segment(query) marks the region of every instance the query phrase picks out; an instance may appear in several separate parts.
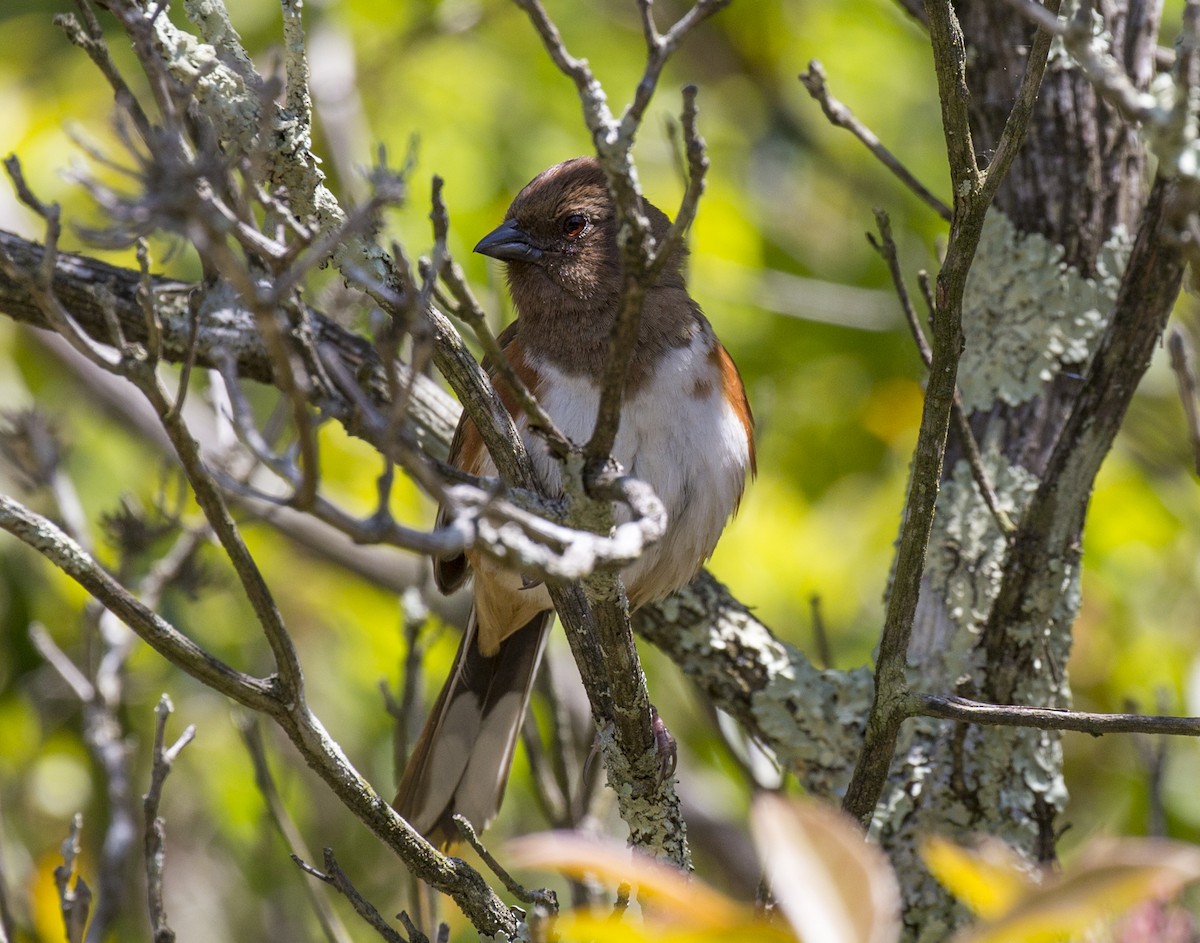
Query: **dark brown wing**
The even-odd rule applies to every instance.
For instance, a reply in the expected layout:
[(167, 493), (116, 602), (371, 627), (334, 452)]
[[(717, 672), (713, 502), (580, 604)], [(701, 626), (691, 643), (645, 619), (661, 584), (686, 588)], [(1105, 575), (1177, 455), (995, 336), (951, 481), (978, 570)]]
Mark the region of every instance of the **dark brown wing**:
[[(451, 445), (448, 462), (458, 468), (474, 475), (483, 474), (488, 457), (484, 442), (474, 423), (464, 412), (460, 417)], [(462, 586), (469, 574), (469, 562), (464, 552), (451, 556), (434, 559), (434, 576), (437, 587), (444, 594), (449, 594)], [(521, 378), (536, 395), (538, 384), (536, 375), (526, 360), (523, 348), (518, 339), (518, 321), (514, 321), (498, 335), (498, 342)], [(497, 391), (501, 400), (511, 415), (515, 417), (520, 412), (516, 399), (504, 383), (497, 383)], [(439, 507), (436, 523), (439, 528), (448, 522), (448, 511), (443, 507)], [(482, 367), (495, 382), (496, 374), (494, 364), (485, 359)]]
[(444, 849), (460, 840), (452, 816), (463, 814), (479, 831), (485, 828), (498, 812), (550, 623), (551, 612), (538, 613), (521, 629), (504, 640), (494, 657), (482, 656), (476, 643), (474, 611), (459, 648), (452, 671), (409, 758), (392, 806), (431, 842)]

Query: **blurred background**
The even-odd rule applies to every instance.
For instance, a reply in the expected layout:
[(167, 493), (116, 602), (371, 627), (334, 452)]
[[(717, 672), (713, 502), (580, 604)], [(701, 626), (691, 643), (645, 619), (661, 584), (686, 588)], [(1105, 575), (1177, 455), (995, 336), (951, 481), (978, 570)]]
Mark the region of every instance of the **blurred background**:
[[(926, 37), (897, 5), (881, 0), (737, 2), (696, 31), (668, 66), (635, 152), (646, 195), (672, 216), (683, 190), (673, 135), (682, 84), (694, 83), (712, 167), (691, 240), (690, 287), (741, 368), (758, 422), (758, 475), (710, 567), (776, 634), (817, 657), (812, 606), (818, 601), (834, 667), (848, 668), (871, 660), (921, 404), (922, 370), (881, 261), (864, 238), (876, 206), (889, 212), (912, 289), (918, 268), (935, 271), (944, 225), (843, 131), (831, 128), (796, 78), (814, 57), (824, 63), (831, 89), (943, 200), (948, 179)], [(326, 0), (305, 6), (318, 140), (331, 189), (349, 206), (364, 192), (364, 171), (382, 145), (394, 166), (413, 159), (410, 200), (387, 216), (387, 232), (414, 257), (430, 249), (429, 179), (441, 174), (452, 223), (450, 246), (500, 325), (510, 316), (499, 270), (469, 248), (501, 219), (511, 197), (538, 170), (590, 149), (574, 88), (552, 65), (523, 13), (504, 0), (376, 1)], [(1070, 670), (1078, 708), (1200, 713), (1200, 661), (1200, 504), (1182, 414), (1164, 352), (1153, 367), (1097, 485), (1085, 538), (1084, 600)], [(169, 913), (182, 939), (316, 939), (301, 898), (301, 876), (270, 826), (227, 703), (140, 648), (131, 661), (124, 718), (145, 753), (158, 694), (169, 690), (178, 710), (172, 724), (199, 728), (166, 788)], [(105, 812), (93, 762), (81, 741), (78, 703), (29, 642), (29, 624), (36, 620), (79, 662), (83, 592), (7, 537), (0, 537), (0, 863), (26, 938), (61, 938), (52, 874), (72, 813), (83, 810), (85, 860), (94, 859)], [(391, 724), (378, 685), (396, 686), (405, 654), (396, 594), (302, 552), (264, 525), (247, 524), (246, 533), (301, 650), (313, 707), (359, 769), (388, 796), (394, 785)], [(90, 61), (51, 22), (69, 0), (6, 0), (0, 8), (0, 152), (18, 154), (35, 194), (61, 202), (68, 222), (97, 222), (97, 209), (72, 176), (81, 166), (104, 179), (121, 179), (89, 158), (86, 149), (115, 150), (110, 91)], [(102, 410), (29, 332), (0, 317), (0, 410), (38, 406), (50, 416), (67, 447), (65, 462), (104, 559), (112, 560), (96, 521), (126, 500), (150, 504), (172, 481), (155, 448)], [(1133, 738), (1071, 736), (1065, 742), (1072, 842), (1100, 832), (1143, 834), (1152, 818), (1146, 746)], [(749, 790), (687, 681), (655, 651), (645, 649), (652, 698), (681, 744), (681, 777), (692, 801), (737, 824)], [(272, 760), (284, 797), (311, 847), (328, 846), (385, 913), (400, 907), (395, 863), (325, 792), (282, 739), (271, 734)], [(633, 0), (546, 1), (572, 53), (589, 59), (616, 109), (626, 103), (643, 69), (641, 29)], [(165, 615), (235, 665), (261, 672), (269, 662), (264, 641), (214, 553), (215, 589), (165, 600)], [(370, 450), (328, 425), (323, 430), (324, 485), (360, 513), (372, 507), (378, 464)], [(1200, 751), (1182, 739), (1170, 746), (1161, 793), (1169, 834), (1200, 838)], [(262, 72), (280, 59), (280, 10), (269, 0), (237, 0), (232, 18)], [(504, 811), (489, 840), (542, 827), (520, 756)], [(155, 269), (188, 280), (200, 276), (196, 259), (177, 242), (152, 242)], [(4, 184), (0, 186), (0, 228), (40, 239), (41, 225)], [(434, 627), (428, 666), (431, 687), (439, 684), (458, 638)], [(409, 521), (431, 523), (432, 506), (401, 481), (395, 506)], [(133, 61), (114, 28), (112, 53), (138, 88)], [(656, 3), (661, 27), (687, 9), (682, 1)], [(337, 305), (336, 284), (315, 287), (313, 303)], [(1181, 2), (1172, 2), (1165, 19), (1165, 42), (1175, 36)], [(720, 886), (721, 869), (700, 859), (700, 873)], [(98, 253), (114, 263), (134, 265), (132, 253)], [(0, 490), (13, 493), (18, 484), (0, 468)], [(1186, 325), (1195, 303), (1184, 298), (1177, 314)], [(83, 248), (69, 226), (63, 247)]]

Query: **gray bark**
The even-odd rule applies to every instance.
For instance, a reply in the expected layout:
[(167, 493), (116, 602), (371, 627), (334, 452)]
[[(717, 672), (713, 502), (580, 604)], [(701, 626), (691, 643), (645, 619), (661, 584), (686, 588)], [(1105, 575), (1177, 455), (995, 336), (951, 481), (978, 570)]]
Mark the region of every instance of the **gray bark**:
[[(1026, 141), (996, 197), (970, 277), (963, 309), (966, 347), (959, 371), (964, 401), (993, 483), (1019, 532), (1006, 541), (979, 495), (952, 430), (909, 659), (911, 683), (916, 690), (948, 692), (992, 702), (1068, 708), (1070, 695), (1066, 672), (1072, 624), (1080, 606), (1079, 562), (1082, 527), (1096, 472), (1161, 332), (1181, 275), (1178, 254), (1164, 246), (1161, 184), (1149, 206), (1145, 146), (1129, 123), (1108, 106), (1066, 56), (1053, 53)], [(875, 823), (905, 885), (907, 930), (912, 939), (942, 940), (963, 914), (923, 868), (915, 847), (919, 835), (936, 833), (963, 838), (984, 832), (1009, 842), (1037, 861), (1053, 858), (1058, 815), (1066, 804), (1060, 733), (1025, 729), (1001, 729), (922, 719), (907, 725)], [(985, 156), (996, 141), (1022, 74), (1033, 29), (1006, 4), (970, 1), (958, 7), (968, 45), (970, 111), (977, 150)], [(1159, 5), (1100, 3), (1112, 50), (1138, 86), (1145, 89), (1152, 77)], [(1131, 285), (1149, 276), (1160, 289), (1138, 298)], [(1118, 370), (1113, 347), (1124, 350)]]

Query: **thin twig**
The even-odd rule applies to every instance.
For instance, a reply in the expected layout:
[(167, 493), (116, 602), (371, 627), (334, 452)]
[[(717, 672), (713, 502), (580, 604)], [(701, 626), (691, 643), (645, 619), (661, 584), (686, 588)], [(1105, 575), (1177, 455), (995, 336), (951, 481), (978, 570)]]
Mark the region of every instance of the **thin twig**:
[[(520, 732), (521, 739), (530, 769), (534, 796), (544, 816), (552, 827), (566, 827), (566, 820), (569, 814), (569, 799), (563, 793), (555, 776), (555, 770), (548, 758), (548, 753), (542, 740), (534, 712), (530, 711), (525, 714)], [(538, 675), (545, 676), (544, 666)]]
[(634, 97), (621, 117), (619, 137), (631, 144), (633, 137), (641, 123), (646, 109), (653, 95), (663, 68), (670, 57), (690, 32), (705, 20), (730, 4), (732, 0), (699, 0), (663, 35), (658, 32), (653, 20), (652, 0), (639, 0), (643, 22), (643, 32), (647, 47), (647, 61), (643, 75), (635, 91)]
[[(403, 925), (409, 937), (409, 943), (429, 943), (429, 937), (420, 930), (405, 911), (401, 911), (397, 917)], [(445, 935), (448, 939), (448, 934), (449, 928), (445, 923), (439, 925), (438, 936), (439, 941), (443, 938), (442, 930), (446, 931)]]
[[(640, 196), (636, 210), (626, 210), (621, 230), (628, 233), (625, 238), (617, 237), (621, 252), (623, 284), (620, 303), (600, 387), (600, 398), (594, 430), (584, 449), (585, 469), (592, 475), (610, 456), (619, 426), (627, 375), (639, 334), (642, 304), (645, 294), (675, 255), (694, 219), (703, 192), (709, 164), (704, 142), (697, 129), (696, 86), (684, 87), (681, 123), (688, 163), (688, 183), (675, 220), (659, 245), (653, 245), (647, 228), (639, 234), (639, 227), (649, 227), (640, 207)], [(618, 212), (622, 210), (618, 192)]]
[(1064, 45), (1078, 64), (1084, 75), (1103, 98), (1131, 121), (1152, 124), (1162, 124), (1165, 117), (1154, 95), (1139, 89), (1131, 80), (1124, 66), (1103, 48), (1093, 35), (1091, 19), (1087, 12), (1090, 5), (1079, 5), (1077, 16), (1068, 21), (1058, 16), (1058, 2), (1042, 4), (1033, 0), (1004, 0), (1014, 9), (1031, 22), (1035, 23), (1044, 35), (1061, 38)]
[(952, 216), (950, 208), (921, 183), (912, 172), (883, 145), (875, 134), (853, 114), (847, 106), (831, 94), (826, 83), (826, 74), (822, 65), (818, 60), (810, 60), (807, 72), (800, 74), (799, 79), (809, 93), (820, 105), (830, 123), (849, 131), (864, 144), (871, 153), (915, 194), (948, 222)]
[(442, 195), (443, 180), (435, 175), (432, 186), (432, 219), (436, 243), (434, 267), (457, 304), (454, 312), (469, 325), (482, 346), (491, 370), (500, 376), (529, 420), (531, 427), (545, 439), (553, 454), (564, 459), (572, 449), (572, 444), (537, 400), (501, 348), (496, 337), (488, 326), (486, 315), (468, 286), (463, 271), (445, 247), (449, 224), (448, 214)]
[(405, 943), (404, 938), (386, 921), (375, 907), (361, 894), (338, 864), (331, 848), (326, 847), (323, 851), (325, 871), (321, 871), (305, 861), (302, 857), (293, 852), (290, 857), (305, 873), (333, 887), (351, 903), (357, 913), (388, 943)]
[[(268, 813), (276, 829), (286, 844), (293, 860), (302, 861), (311, 857), (298, 828), (288, 812), (280, 796), (269, 767), (260, 726), (255, 719), (246, 719), (237, 726), (250, 755), (254, 769), (255, 783), (266, 805)], [(351, 943), (351, 936), (333, 908), (329, 898), (310, 882), (304, 881), (303, 885), (311, 905), (326, 937), (332, 943)]]
[[(1167, 820), (1166, 806), (1163, 792), (1170, 742), (1168, 738), (1143, 735), (1133, 737), (1133, 745), (1145, 770), (1147, 778), (1147, 815), (1146, 834), (1151, 837), (1161, 838), (1166, 836)], [(1165, 689), (1158, 689), (1158, 705), (1160, 712), (1169, 706), (1169, 699)], [(1131, 710), (1136, 710), (1136, 704), (1128, 702), (1126, 706)]]
[(429, 623), (429, 608), (424, 594), (418, 587), (408, 587), (401, 596), (402, 626), (405, 653), (401, 673), (402, 682), (399, 700), (393, 696), (386, 680), (380, 680), (380, 686), (388, 712), (394, 720), (393, 756), (395, 781), (400, 780), (409, 755), (412, 738), (418, 732), (415, 724), (420, 722), (419, 706), (423, 701), (424, 678), (422, 669), (425, 651), (422, 635)]
[(1168, 333), (1167, 342), (1170, 364), (1175, 375), (1181, 403), (1184, 411), (1190, 445), (1192, 450), (1195, 471), (1200, 476), (1200, 404), (1198, 398), (1200, 391), (1196, 375), (1194, 354), (1187, 338), (1177, 326)]
[(867, 827), (885, 785), (901, 725), (906, 718), (904, 700), (907, 689), (907, 657), (929, 542), (956, 389), (957, 369), (962, 347), (962, 300), (967, 275), (979, 240), (986, 206), (977, 201), (983, 180), (975, 159), (967, 110), (966, 45), (951, 0), (928, 0), (926, 6), (942, 107), (944, 131), (956, 204), (945, 259), (938, 278), (937, 315), (934, 321), (933, 356), (911, 472), (895, 566), (876, 663), (874, 695), (861, 750), (843, 800), (843, 808)]
[(29, 638), (35, 649), (68, 685), (81, 703), (87, 703), (93, 701), (96, 694), (94, 685), (56, 643), (42, 624), (34, 621), (29, 628)]
[(537, 906), (547, 915), (555, 915), (558, 911), (557, 897), (553, 891), (546, 889), (527, 889), (513, 878), (497, 861), (481, 842), (469, 821), (463, 815), (455, 814), (453, 820), (463, 838), (475, 851), (489, 868), (501, 881), (509, 892), (523, 902)]
[(82, 943), (88, 919), (92, 897), (92, 893), (87, 883), (77, 870), (77, 862), (81, 851), (79, 839), (83, 821), (81, 814), (75, 813), (68, 835), (61, 845), (63, 863), (54, 869), (54, 878), (59, 900), (67, 943)]
[(21, 200), (46, 221), (42, 259), (35, 272), (27, 271), (15, 263), (6, 252), (0, 250), (0, 265), (12, 279), (22, 284), (36, 301), (47, 321), (80, 353), (98, 366), (111, 372), (117, 367), (118, 359), (109, 348), (81, 330), (70, 313), (59, 301), (51, 286), (52, 277), (58, 262), (58, 238), (61, 231), (58, 204), (44, 204), (33, 194), (25, 180), (19, 161), (14, 154), (4, 159), (5, 168)]
[(187, 353), (180, 369), (178, 388), (172, 408), (171, 415), (177, 415), (181, 414), (186, 401), (190, 385), (191, 374), (195, 366), (200, 328), (200, 311), (202, 292), (193, 292), (189, 300), (188, 311), (190, 326), (189, 337), (186, 349)]
[(86, 31), (72, 14), (60, 14), (54, 18), (55, 25), (62, 29), (68, 40), (86, 52), (111, 86), (120, 108), (132, 118), (143, 141), (148, 143), (151, 139), (151, 124), (139, 102), (113, 62), (104, 41), (102, 29), (88, 0), (76, 0), (76, 4), (85, 21)]
[[(985, 208), (990, 204), (1024, 142), (1041, 87), (1054, 35), (1050, 30), (1039, 28), (1029, 48), (1025, 73), (986, 171), (979, 199)], [(1056, 15), (1062, 0), (1045, 0), (1044, 11)], [(1080, 5), (1081, 16), (1086, 5)]]
[(148, 906), (154, 943), (173, 943), (175, 935), (168, 922), (163, 893), (163, 883), (165, 859), (165, 821), (158, 815), (163, 786), (174, 761), (195, 736), (195, 725), (189, 725), (171, 747), (164, 748), (166, 722), (173, 709), (169, 696), (163, 693), (155, 710), (156, 721), (150, 786), (143, 800), (145, 822), (144, 843)]
[[(108, 935), (124, 907), (127, 883), (137, 830), (133, 810), (129, 741), (119, 715), (124, 692), (120, 675), (128, 650), (119, 640), (114, 643), (111, 638), (116, 625), (104, 626), (116, 622), (110, 613), (96, 606), (103, 650), (91, 680), (86, 678), (38, 625), (30, 628), (36, 646), (73, 688), (81, 703), (83, 718), (83, 739), (101, 772), (108, 812), (98, 866), (98, 887), (87, 930), (87, 940), (102, 940)], [(119, 632), (129, 633), (121, 626)]]
[(1200, 717), (1182, 717), (1125, 713), (1099, 713), (1009, 705), (995, 705), (959, 697), (916, 693), (909, 696), (908, 708), (912, 716), (920, 715), (985, 725), (1021, 727), (1049, 730), (1075, 731), (1097, 736), (1119, 733), (1154, 734), (1195, 737), (1200, 736)]

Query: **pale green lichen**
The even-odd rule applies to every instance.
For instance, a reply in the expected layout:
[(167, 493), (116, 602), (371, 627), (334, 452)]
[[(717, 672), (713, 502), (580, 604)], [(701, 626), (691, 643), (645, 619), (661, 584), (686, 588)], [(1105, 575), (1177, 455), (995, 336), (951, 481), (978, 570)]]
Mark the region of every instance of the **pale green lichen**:
[(840, 795), (848, 776), (848, 758), (855, 755), (863, 720), (870, 709), (874, 681), (866, 668), (845, 672), (821, 672), (800, 657), (790, 657), (786, 650), (778, 648), (774, 651), (761, 651), (761, 662), (769, 665), (769, 683), (752, 697), (752, 710), (759, 729), (767, 736), (779, 763), (797, 775), (811, 793), (829, 798)]
[[(938, 494), (934, 528), (926, 564), (926, 599), (936, 599), (948, 626), (940, 633), (926, 620), (916, 624), (909, 658), (920, 667), (921, 684), (945, 691), (964, 677), (974, 674), (978, 639), (1000, 587), (1007, 541), (981, 497), (967, 462), (961, 459), (950, 471)], [(1022, 466), (1010, 464), (993, 449), (983, 453), (984, 466), (997, 496), (999, 506), (1013, 519), (1018, 519), (1037, 488), (1037, 478)]]
[[(311, 137), (303, 46), (293, 22), (287, 50), (288, 100), (290, 107), (276, 107), (272, 116), (269, 140), (262, 140), (262, 106), (274, 107), (264, 96), (265, 84), (242, 47), (221, 0), (187, 0), (186, 11), (205, 40), (176, 27), (166, 16), (158, 16), (154, 23), (159, 52), (167, 68), (194, 93), (228, 153), (245, 155), (262, 164), (267, 187), (286, 199), (290, 212), (325, 233), (344, 224), (346, 216), (334, 194), (326, 186), (318, 157), (310, 151)], [(367, 272), (388, 284), (391, 279), (386, 254), (369, 237), (352, 232), (333, 249), (333, 260), (344, 272)]]
[(1035, 233), (1021, 235), (1003, 214), (993, 209), (987, 216), (963, 298), (963, 328), (966, 344), (957, 374), (966, 410), (988, 409), (998, 400), (1015, 406), (1037, 397), (1045, 384), (1065, 369), (1081, 373), (1092, 356), (1092, 343), (1104, 327), (1115, 300), (1132, 244), (1127, 231), (1116, 227), (1099, 252), (1095, 277), (1087, 278), (1063, 261), (1064, 249)]
[[(982, 830), (1018, 849), (1036, 846), (1041, 803), (1062, 810), (1067, 795), (1061, 772), (1061, 743), (1058, 734), (1032, 729), (965, 727), (927, 718), (907, 723), (896, 754), (902, 772), (884, 794), (873, 827), (893, 857), (906, 903), (907, 939), (940, 941), (966, 918), (961, 906), (948, 897), (925, 867), (919, 853), (920, 837), (934, 833), (962, 839)], [(1007, 542), (983, 501), (965, 460), (951, 467), (940, 491), (922, 595), (922, 605), (910, 649), (912, 684), (919, 690), (946, 693), (978, 691), (983, 678), (980, 636), (1000, 588)], [(1047, 626), (1069, 616), (1078, 603), (1070, 573), (1064, 572), (1065, 584), (1054, 581), (1058, 599), (1035, 599), (1021, 623), (1006, 628), (1015, 639), (1043, 636), (1042, 652), (1058, 664), (1059, 671), (1037, 671), (1022, 679), (1013, 699), (1020, 704), (1063, 705), (1067, 697), (1063, 672), (1067, 632), (1047, 633)], [(1013, 519), (1020, 519), (1038, 484), (1031, 472), (1006, 460), (985, 439), (982, 460), (1002, 507)]]
[(792, 772), (811, 794), (832, 798), (842, 794), (861, 743), (862, 729), (872, 700), (873, 677), (866, 666), (848, 671), (822, 671), (813, 666), (799, 650), (780, 641), (748, 612), (737, 607), (727, 607), (718, 619), (711, 618), (718, 585), (700, 579), (658, 605), (670, 633), (669, 648), (674, 660), (704, 688), (703, 677), (711, 673), (722, 676), (712, 687), (726, 686), (729, 672), (721, 666), (733, 661), (754, 668), (746, 675), (744, 693), (752, 719), (749, 725), (782, 767)]

